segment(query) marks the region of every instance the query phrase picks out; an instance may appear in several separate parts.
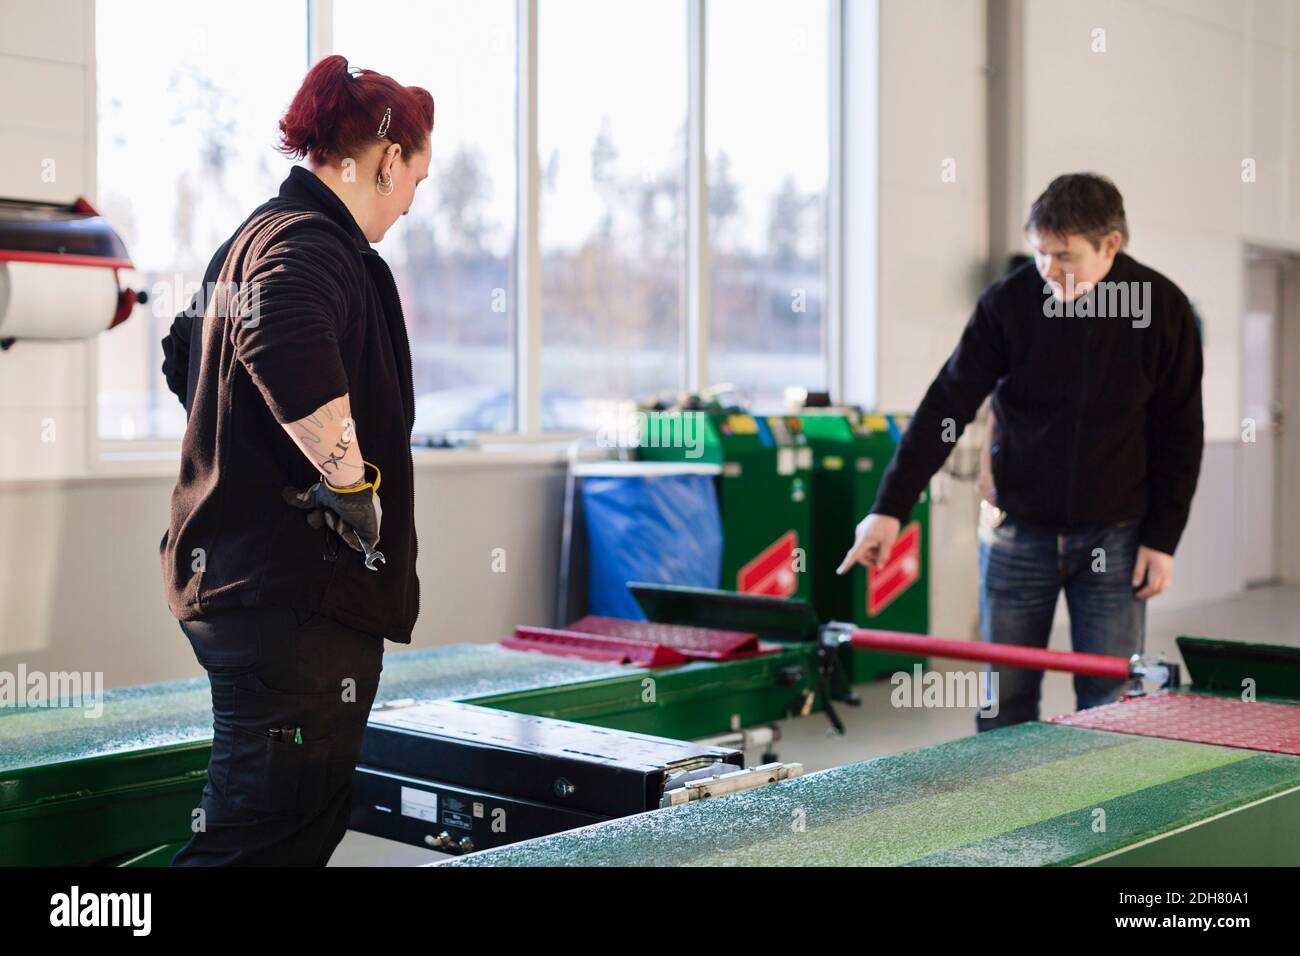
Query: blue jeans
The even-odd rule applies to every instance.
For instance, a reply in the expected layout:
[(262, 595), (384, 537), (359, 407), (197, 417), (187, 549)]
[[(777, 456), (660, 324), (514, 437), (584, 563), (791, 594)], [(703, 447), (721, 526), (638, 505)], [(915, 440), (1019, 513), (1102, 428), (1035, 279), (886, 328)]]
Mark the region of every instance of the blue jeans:
[[(1145, 602), (1136, 600), (1131, 582), (1138, 548), (1138, 522), (1132, 521), (1113, 526), (1064, 533), (1019, 522), (1009, 516), (997, 528), (980, 527), (979, 546), (981, 639), (1006, 644), (1042, 648), (1047, 646), (1059, 593), (1065, 588), (1073, 650), (1127, 658), (1142, 651), (1145, 634)], [(977, 730), (982, 731), (1038, 719), (1042, 671), (988, 665), (988, 674), (997, 676), (996, 714), (976, 716)], [(1078, 710), (1114, 701), (1121, 695), (1128, 682), (1078, 675), (1073, 678)]]

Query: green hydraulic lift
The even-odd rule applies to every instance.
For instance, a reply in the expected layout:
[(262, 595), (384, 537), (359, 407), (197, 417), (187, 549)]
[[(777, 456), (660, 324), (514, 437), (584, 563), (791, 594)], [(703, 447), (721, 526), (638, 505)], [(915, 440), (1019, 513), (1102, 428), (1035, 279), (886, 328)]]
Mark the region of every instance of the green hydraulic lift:
[(817, 772), (718, 800), (702, 801), (602, 823), (457, 859), (441, 865), (471, 866), (864, 865), (978, 866), (1013, 865), (1259, 866), (1300, 864), (1300, 648), (1182, 637), (1178, 643), (1191, 683), (1042, 722), (1029, 722), (917, 750)]
[[(97, 715), (78, 708), (27, 706), (0, 710), (0, 865), (167, 864), (187, 835), (192, 809), (197, 806), (206, 778), (212, 731), (211, 700), (206, 677), (109, 691)], [(459, 700), (513, 711), (683, 739), (722, 734), (818, 709), (815, 646), (789, 643), (774, 653), (720, 662), (696, 662), (652, 670), (511, 650), (495, 645), (466, 645), (388, 654), (375, 704), (405, 700)]]
[(821, 771), (747, 792), (642, 814), (462, 857), (440, 866), (893, 865), (1295, 865), (1300, 862), (1300, 757), (1030, 722), (918, 750)]
[[(1286, 647), (1185, 638), (1178, 642), (1192, 685), (1075, 714), (812, 774), (720, 800), (696, 802), (464, 858), (478, 864), (687, 863), (765, 864), (779, 862), (858, 864), (1298, 863), (1300, 855), (1300, 650)], [(622, 666), (509, 650), (496, 645), (465, 645), (390, 655), (377, 701), (451, 699), (679, 738), (718, 734), (808, 711), (826, 687), (826, 653), (859, 640), (894, 648), (935, 640), (820, 622), (806, 602), (663, 586), (647, 597), (633, 589), (652, 620), (712, 627), (733, 625), (781, 645), (777, 653), (652, 669)], [(205, 679), (110, 691), (98, 716), (67, 708), (19, 707), (0, 713), (0, 862), (4, 864), (166, 864), (187, 835), (189, 815), (203, 787), (210, 744), (210, 704)], [(1036, 650), (1070, 660), (1089, 656)]]

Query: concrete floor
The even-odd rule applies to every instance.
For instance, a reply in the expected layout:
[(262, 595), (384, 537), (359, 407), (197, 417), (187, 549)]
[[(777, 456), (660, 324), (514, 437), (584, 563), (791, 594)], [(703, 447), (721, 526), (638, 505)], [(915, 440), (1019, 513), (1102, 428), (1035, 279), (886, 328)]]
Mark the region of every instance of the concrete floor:
[[(897, 710), (890, 703), (891, 684), (881, 681), (857, 688), (863, 702), (859, 708), (839, 707), (847, 732), (841, 737), (832, 732), (823, 714), (780, 722), (781, 739), (775, 748), (781, 760), (801, 762), (809, 772), (956, 739), (974, 733), (974, 716), (970, 710), (954, 708)], [(1147, 650), (1178, 660), (1175, 638), (1185, 635), (1300, 646), (1300, 585), (1281, 585), (1246, 592), (1231, 600), (1162, 613), (1158, 600), (1149, 608)], [(350, 831), (332, 858), (331, 866), (409, 866), (444, 859), (444, 855)], [(1048, 674), (1044, 677), (1042, 713), (1046, 718), (1075, 710), (1070, 674)], [(1069, 650), (1068, 626), (1054, 629), (1050, 647)], [(935, 667), (968, 670), (973, 666), (967, 662), (934, 661)], [(760, 753), (746, 753), (748, 764), (760, 762)]]

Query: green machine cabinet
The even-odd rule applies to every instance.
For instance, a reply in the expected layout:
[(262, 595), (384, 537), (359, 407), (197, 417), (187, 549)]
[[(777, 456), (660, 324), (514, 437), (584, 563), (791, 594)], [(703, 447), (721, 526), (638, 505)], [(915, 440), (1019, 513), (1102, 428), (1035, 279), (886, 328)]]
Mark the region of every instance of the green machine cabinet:
[(722, 469), (718, 487), (723, 535), (721, 588), (753, 594), (812, 600), (813, 590), (808, 556), (812, 541), (812, 513), (811, 490), (813, 457), (796, 416), (758, 416), (736, 411), (649, 412), (642, 416), (638, 456), (643, 460), (718, 464)]
[[(806, 411), (800, 415), (802, 431), (813, 454), (813, 543), (810, 565), (813, 581), (813, 602), (820, 619), (851, 622), (862, 627), (927, 634), (929, 627), (928, 565), (929, 549), (929, 493), (924, 493), (901, 532), (887, 565), (879, 571), (858, 566), (844, 576), (835, 574), (839, 563), (853, 543), (856, 526), (874, 502), (885, 470), (893, 456), (908, 420), (902, 416), (867, 413), (845, 407)], [(902, 655), (853, 650), (849, 678), (856, 684), (899, 670), (908, 670), (922, 659)]]

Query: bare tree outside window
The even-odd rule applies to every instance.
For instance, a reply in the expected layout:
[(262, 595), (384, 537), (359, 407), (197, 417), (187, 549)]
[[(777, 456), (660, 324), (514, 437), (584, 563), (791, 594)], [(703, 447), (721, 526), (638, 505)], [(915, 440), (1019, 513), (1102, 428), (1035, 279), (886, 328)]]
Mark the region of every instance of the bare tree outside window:
[[(507, 432), (514, 430), (513, 285), (516, 208), (515, 78), (516, 40), (514, 0), (401, 0), (386, 7), (384, 18), (374, 17), (374, 4), (358, 0), (334, 0), (334, 48), (354, 65), (386, 72), (403, 83), (428, 88), (436, 102), (429, 177), (412, 206), (377, 247), (391, 265), (401, 293), (411, 342), (416, 398), (415, 435), (429, 437), (453, 431)], [(404, 24), (395, 38), (392, 23)]]
[(680, 388), (680, 355), (685, 254), (684, 242), (686, 91), (685, 5), (653, 0), (569, 0), (541, 5), (539, 20), (539, 147), (543, 172), (540, 221), (543, 292), (542, 425), (549, 429), (593, 428), (619, 400), (643, 399)]
[(706, 61), (706, 142), (709, 174), (711, 311), (710, 373), (712, 381), (734, 383), (757, 411), (779, 411), (786, 386), (825, 387), (824, 330), (826, 235), (825, 209), (829, 150), (828, 10), (826, 0), (709, 0)]

